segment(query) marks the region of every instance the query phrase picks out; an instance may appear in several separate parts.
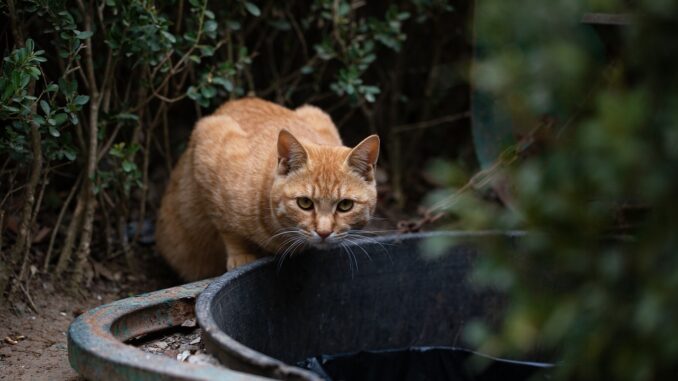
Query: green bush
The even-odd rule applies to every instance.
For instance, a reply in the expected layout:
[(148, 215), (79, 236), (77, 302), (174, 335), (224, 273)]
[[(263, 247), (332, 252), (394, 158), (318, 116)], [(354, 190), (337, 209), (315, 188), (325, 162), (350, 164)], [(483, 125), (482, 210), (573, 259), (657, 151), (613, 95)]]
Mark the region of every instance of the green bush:
[[(480, 261), (476, 276), (484, 284), (504, 289), (510, 296), (507, 319), (497, 332), (475, 323), (466, 334), (485, 351), (517, 357), (536, 348), (557, 353), (556, 379), (595, 380), (661, 380), (676, 377), (678, 348), (678, 309), (675, 292), (678, 287), (678, 205), (674, 200), (678, 190), (678, 80), (678, 53), (673, 42), (678, 36), (678, 7), (672, 2), (646, 0), (637, 2), (534, 1), (508, 2), (499, 0), (480, 2), (476, 14), (477, 29), (489, 37), (487, 55), (476, 65), (478, 86), (506, 104), (516, 129), (524, 135), (498, 161), (502, 170), (491, 173), (495, 187), (509, 184), (508, 209), (486, 200), (481, 193), (466, 192), (442, 203), (458, 220), (454, 226), (527, 230), (517, 255), (503, 248), (492, 246)], [(579, 23), (583, 15), (601, 6), (632, 16), (629, 26), (599, 26), (597, 33)], [(607, 47), (607, 60), (600, 49), (590, 49), (591, 42)], [(444, 165), (438, 172), (451, 173)]]
[[(4, 230), (0, 266), (0, 292), (6, 293), (6, 284), (28, 279), (30, 265), (78, 284), (88, 278), (87, 260), (109, 258), (122, 251), (131, 264), (138, 253), (134, 235), (127, 236), (127, 224), (152, 218), (169, 171), (183, 148), (193, 122), (226, 100), (254, 94), (292, 107), (311, 102), (330, 111), (349, 144), (370, 133), (380, 133), (394, 143), (384, 149), (382, 168), (387, 168), (396, 203), (402, 205), (421, 196), (421, 192), (402, 192), (402, 185), (410, 176), (418, 176), (417, 166), (427, 158), (417, 153), (421, 142), (428, 142), (441, 153), (449, 146), (428, 136), (445, 136), (444, 129), (420, 129), (412, 122), (427, 121), (434, 127), (449, 124), (447, 115), (462, 113), (468, 108), (465, 66), (461, 65), (469, 52), (464, 21), (468, 10), (463, 3), (458, 10), (444, 0), (411, 0), (386, 3), (319, 0), (303, 1), (112, 0), (9, 0), (0, 4), (4, 61), (0, 78), (0, 118), (7, 127), (0, 136), (0, 193), (8, 195), (0, 200), (0, 226), (14, 221), (15, 231)], [(36, 251), (31, 236), (42, 226), (53, 230)], [(455, 23), (455, 35), (439, 33)], [(469, 134), (458, 129), (460, 147)]]

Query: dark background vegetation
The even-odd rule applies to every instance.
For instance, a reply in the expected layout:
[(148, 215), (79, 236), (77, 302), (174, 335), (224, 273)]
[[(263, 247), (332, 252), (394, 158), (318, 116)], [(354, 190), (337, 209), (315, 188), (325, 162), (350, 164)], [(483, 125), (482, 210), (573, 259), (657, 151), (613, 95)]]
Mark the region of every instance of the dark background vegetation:
[(384, 205), (395, 211), (414, 207), (426, 191), (419, 169), (433, 156), (456, 158), (462, 155), (471, 163), (468, 111), (469, 5), (440, 1), (365, 2), (333, 1), (254, 2), (242, 1), (208, 2), (200, 0), (154, 1), (10, 1), (3, 3), (0, 42), (4, 56), (1, 116), (4, 126), (0, 143), (3, 237), (3, 264), (0, 270), (0, 288), (9, 296), (36, 270), (56, 277), (75, 287), (90, 278), (89, 263), (123, 253), (131, 266), (139, 252), (140, 227), (153, 220), (169, 172), (185, 146), (194, 122), (228, 99), (256, 95), (293, 108), (309, 102), (330, 112), (347, 144), (354, 144), (372, 132), (383, 136), (381, 186)]
[[(660, 380), (675, 377), (678, 352), (678, 236), (678, 73), (678, 5), (665, 0), (520, 0), (371, 2), (331, 0), (273, 2), (225, 1), (7, 1), (1, 4), (0, 41), (4, 58), (0, 83), (0, 162), (1, 227), (0, 292), (11, 301), (26, 297), (30, 277), (53, 277), (65, 289), (74, 290), (91, 281), (96, 264), (120, 257), (130, 266), (148, 249), (142, 227), (152, 221), (170, 170), (181, 152), (195, 120), (227, 100), (253, 94), (292, 107), (310, 102), (330, 112), (349, 146), (370, 133), (380, 133), (383, 143), (380, 164), (380, 212), (396, 220), (403, 216), (419, 216), (401, 229), (417, 230), (431, 222), (450, 229), (527, 230), (517, 254), (490, 242), (474, 276), (481, 284), (505, 290), (511, 298), (504, 324), (497, 330), (471, 323), (466, 338), (487, 353), (519, 357), (537, 347), (557, 355), (556, 379)], [(429, 242), (431, 254), (453, 242)]]

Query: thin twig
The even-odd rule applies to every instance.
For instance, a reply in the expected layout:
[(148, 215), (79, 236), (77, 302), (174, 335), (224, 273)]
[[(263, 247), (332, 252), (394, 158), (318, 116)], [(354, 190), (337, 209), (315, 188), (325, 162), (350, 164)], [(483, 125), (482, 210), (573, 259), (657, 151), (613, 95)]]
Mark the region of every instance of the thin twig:
[(27, 289), (21, 284), (19, 282), (18, 286), (20, 290), (21, 290), (25, 297), (28, 302), (28, 304), (33, 311), (37, 314), (39, 314), (40, 313), (31, 296)]
[(170, 174), (172, 170), (172, 164), (173, 162), (169, 136), (169, 127), (168, 114), (166, 109), (163, 114), (163, 148), (165, 161), (168, 174)]
[(43, 266), (43, 271), (47, 272), (49, 267), (53, 246), (64, 216), (67, 209), (76, 192), (79, 187), (80, 181), (82, 177), (82, 172), (76, 180), (63, 204), (56, 221), (51, 234), (50, 239)]
[(416, 123), (408, 124), (401, 125), (393, 127), (390, 133), (392, 134), (396, 134), (408, 131), (417, 130), (440, 126), (444, 124), (453, 123), (463, 119), (471, 118), (470, 110), (459, 114), (450, 115), (426, 121)]
[[(205, 13), (207, 4), (206, 0), (203, 3), (199, 17), (195, 41), (193, 45), (188, 50), (168, 72), (161, 83), (157, 88), (161, 89), (165, 87), (172, 77), (189, 65), (185, 65), (190, 56), (200, 43), (203, 32)], [(154, 90), (152, 95), (140, 102), (134, 110), (135, 112), (144, 107), (156, 96), (156, 91)], [(153, 73), (148, 83), (152, 84), (155, 76)], [(153, 72), (157, 74), (157, 71)]]
[(5, 210), (0, 208), (0, 258), (4, 257), (3, 256), (3, 248), (2, 250), (3, 242), (3, 236), (4, 226)]

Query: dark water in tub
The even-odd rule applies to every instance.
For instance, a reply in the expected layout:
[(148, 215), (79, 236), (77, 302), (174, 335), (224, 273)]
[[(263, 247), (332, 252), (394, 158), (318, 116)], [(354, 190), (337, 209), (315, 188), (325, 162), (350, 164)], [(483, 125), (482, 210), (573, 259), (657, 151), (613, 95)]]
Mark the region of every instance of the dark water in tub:
[(443, 347), (418, 347), (400, 350), (366, 351), (336, 355), (323, 355), (310, 358), (296, 365), (312, 371), (328, 381), (445, 381), (511, 381), (534, 380), (549, 380), (549, 369), (553, 366), (548, 364), (497, 359), (463, 349)]

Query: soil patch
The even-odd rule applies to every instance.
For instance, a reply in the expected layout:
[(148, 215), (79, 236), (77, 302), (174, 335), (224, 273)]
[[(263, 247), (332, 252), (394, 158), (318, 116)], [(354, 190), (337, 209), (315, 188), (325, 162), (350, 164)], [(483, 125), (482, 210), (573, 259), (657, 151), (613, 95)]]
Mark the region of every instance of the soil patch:
[(74, 318), (83, 312), (97, 306), (134, 295), (177, 285), (182, 283), (155, 254), (146, 253), (138, 265), (139, 269), (132, 275), (123, 263), (96, 264), (92, 268), (104, 266), (107, 275), (97, 277), (91, 281), (91, 286), (80, 290), (74, 295), (61, 291), (48, 276), (36, 276), (31, 280), (29, 292), (37, 310), (35, 313), (29, 305), (22, 302), (16, 302), (11, 310), (2, 305), (0, 312), (0, 380), (9, 380), (84, 381), (69, 365), (67, 353), (67, 328)]

